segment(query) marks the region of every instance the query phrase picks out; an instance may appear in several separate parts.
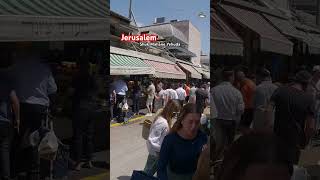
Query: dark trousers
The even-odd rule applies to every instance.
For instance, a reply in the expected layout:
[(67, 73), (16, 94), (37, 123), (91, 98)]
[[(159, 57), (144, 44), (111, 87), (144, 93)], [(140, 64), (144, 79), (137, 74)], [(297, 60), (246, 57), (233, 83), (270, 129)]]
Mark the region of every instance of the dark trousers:
[[(48, 107), (39, 105), (35, 105), (31, 104), (21, 103), (20, 106), (20, 117), (21, 121), (20, 128), (20, 133), (22, 138), (20, 140), (23, 145), (26, 139), (23, 137), (29, 137), (30, 134), (35, 131), (39, 129), (44, 121), (46, 120)], [(32, 180), (36, 180), (40, 178), (40, 160), (37, 147), (32, 147), (28, 146), (30, 147), (22, 148), (19, 154), (19, 163), (17, 164), (21, 165), (19, 170), (23, 172), (27, 172), (28, 176), (28, 179)]]
[(11, 127), (9, 122), (0, 122), (0, 177), (4, 179), (7, 178), (7, 180), (10, 176), (10, 131)]
[(125, 97), (124, 95), (118, 95), (117, 93), (116, 98), (116, 103), (114, 107), (114, 115), (117, 119), (118, 122), (122, 122), (124, 119), (124, 113), (122, 112), (122, 108), (120, 107), (119, 106), (120, 103), (122, 103)]
[(216, 148), (217, 154), (222, 155), (226, 148), (228, 148), (233, 142), (235, 137), (236, 127), (236, 122), (232, 120), (228, 120), (216, 119), (215, 122), (215, 126), (214, 124), (216, 135)]
[(94, 150), (94, 119), (92, 111), (88, 108), (82, 107), (77, 107), (74, 112), (73, 119), (73, 157), (74, 161), (79, 162), (83, 161), (82, 160), (83, 155), (85, 156), (84, 159), (86, 161), (91, 161), (93, 157), (92, 157)]
[(133, 97), (133, 112), (135, 113), (139, 113), (140, 108), (139, 107), (140, 101), (139, 97)]
[(252, 109), (245, 109), (243, 115), (242, 115), (240, 123), (240, 127), (249, 128), (252, 122), (254, 114), (254, 110)]
[(184, 100), (178, 100), (181, 107), (183, 107)]

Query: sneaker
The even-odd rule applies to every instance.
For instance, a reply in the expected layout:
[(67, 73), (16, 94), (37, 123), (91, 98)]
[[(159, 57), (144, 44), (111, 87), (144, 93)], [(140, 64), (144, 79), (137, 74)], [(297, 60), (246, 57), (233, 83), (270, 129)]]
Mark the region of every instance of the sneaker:
[(152, 116), (152, 114), (151, 113), (147, 113), (146, 116)]

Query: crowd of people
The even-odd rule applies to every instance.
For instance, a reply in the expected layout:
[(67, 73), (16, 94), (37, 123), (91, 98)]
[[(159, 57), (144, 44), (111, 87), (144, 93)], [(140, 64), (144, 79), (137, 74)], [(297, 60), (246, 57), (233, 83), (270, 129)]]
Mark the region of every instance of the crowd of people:
[[(0, 84), (1, 88), (0, 99), (0, 177), (3, 180), (15, 179), (38, 180), (50, 176), (50, 165), (47, 161), (41, 160), (38, 149), (38, 144), (31, 144), (30, 135), (34, 132), (38, 131), (40, 135), (40, 141), (44, 136), (42, 128), (46, 123), (49, 118), (49, 114), (54, 115), (57, 109), (56, 102), (58, 87), (55, 81), (50, 65), (47, 60), (43, 59), (38, 51), (29, 46), (17, 47), (16, 52), (8, 51), (1, 51), (0, 74)], [(73, 136), (71, 157), (73, 161), (69, 162), (73, 170), (80, 170), (84, 162), (90, 167), (92, 167), (93, 143), (93, 136), (94, 132), (93, 121), (90, 115), (90, 108), (92, 108), (92, 94), (96, 89), (93, 83), (95, 81), (89, 71), (88, 60), (84, 55), (78, 64), (79, 70), (73, 82)], [(84, 154), (86, 159), (83, 161)]]
[[(130, 111), (123, 106), (128, 103), (130, 98), (131, 102), (133, 115), (138, 115), (141, 113), (140, 109), (147, 109), (146, 116), (151, 116), (159, 110), (164, 108), (167, 103), (171, 100), (175, 100), (182, 106), (187, 103), (195, 103), (199, 109), (202, 113), (206, 106), (209, 102), (210, 88), (210, 83), (189, 83), (176, 83), (157, 81), (153, 80), (149, 80), (146, 84), (142, 85), (141, 81), (134, 81), (131, 84), (122, 79), (120, 76), (113, 76), (113, 81), (109, 89), (110, 93), (110, 108), (111, 120), (118, 122), (124, 122), (127, 117), (126, 112)], [(142, 107), (141, 102), (145, 96), (146, 102)]]
[(259, 177), (259, 179), (290, 179), (293, 172), (293, 166), (298, 164), (300, 157), (301, 150), (305, 148), (316, 133), (319, 122), (320, 66), (315, 66), (311, 72), (304, 69), (297, 72), (290, 82), (283, 84), (273, 82), (270, 71), (264, 68), (260, 69), (256, 75), (256, 79), (249, 79), (241, 69), (234, 70), (225, 68), (222, 72), (222, 81), (212, 88), (211, 93), (212, 98), (211, 103), (214, 131), (214, 148), (211, 146), (214, 155), (211, 158), (215, 161), (222, 160), (222, 164), (215, 174), (215, 178), (219, 180), (244, 179), (254, 179)]

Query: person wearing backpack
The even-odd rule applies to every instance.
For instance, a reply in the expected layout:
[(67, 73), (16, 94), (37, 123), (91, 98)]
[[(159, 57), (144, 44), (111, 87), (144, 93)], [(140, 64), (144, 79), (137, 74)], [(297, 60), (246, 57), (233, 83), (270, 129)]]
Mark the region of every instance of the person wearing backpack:
[(315, 131), (314, 108), (314, 100), (311, 95), (306, 92), (308, 84), (310, 83), (311, 78), (311, 74), (306, 71), (299, 71), (296, 75), (292, 84), (278, 88), (273, 94), (271, 98), (271, 103), (274, 108), (275, 106), (275, 111), (274, 132), (279, 138), (285, 142), (287, 147), (289, 147), (290, 151), (289, 155), (291, 163), (296, 164), (298, 163), (300, 156), (300, 151), (306, 147), (313, 135)]

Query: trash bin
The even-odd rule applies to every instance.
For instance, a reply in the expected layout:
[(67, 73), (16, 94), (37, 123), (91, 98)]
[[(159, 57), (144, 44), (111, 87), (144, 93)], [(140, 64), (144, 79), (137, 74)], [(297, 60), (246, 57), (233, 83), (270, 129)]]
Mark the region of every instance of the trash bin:
[(151, 125), (152, 123), (152, 121), (148, 119), (146, 119), (143, 123), (142, 133), (142, 137), (146, 140), (148, 139)]

